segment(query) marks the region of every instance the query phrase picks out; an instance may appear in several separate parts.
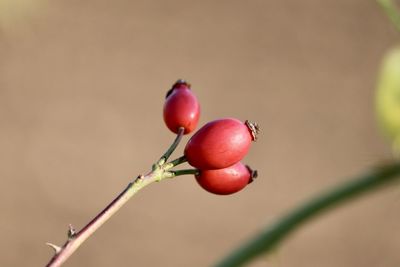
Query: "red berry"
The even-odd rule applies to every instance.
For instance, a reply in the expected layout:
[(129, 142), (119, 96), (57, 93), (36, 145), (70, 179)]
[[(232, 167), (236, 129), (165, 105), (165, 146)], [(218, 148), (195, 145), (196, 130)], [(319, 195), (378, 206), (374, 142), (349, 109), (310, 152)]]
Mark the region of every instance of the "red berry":
[(190, 165), (202, 170), (219, 169), (228, 167), (238, 162), (247, 154), (251, 141), (256, 139), (256, 135), (259, 130), (257, 124), (254, 124), (247, 121), (244, 123), (236, 119), (230, 118), (226, 118), (213, 121), (206, 124), (193, 135), (187, 144), (185, 148), (184, 154)]
[(252, 170), (240, 162), (226, 168), (213, 170), (200, 170), (199, 174), (195, 176), (197, 181), (201, 187), (207, 191), (215, 194), (224, 195), (232, 194), (241, 190), (248, 184), (257, 176), (257, 172)]
[(193, 131), (196, 127), (199, 119), (200, 111), (200, 107), (198, 101), (196, 97), (193, 93), (190, 88), (190, 84), (182, 80), (178, 80), (173, 86), (171, 90), (169, 90), (167, 94), (163, 112), (164, 120), (167, 126), (172, 132), (177, 133), (180, 127), (182, 127), (185, 129), (184, 133), (187, 134)]

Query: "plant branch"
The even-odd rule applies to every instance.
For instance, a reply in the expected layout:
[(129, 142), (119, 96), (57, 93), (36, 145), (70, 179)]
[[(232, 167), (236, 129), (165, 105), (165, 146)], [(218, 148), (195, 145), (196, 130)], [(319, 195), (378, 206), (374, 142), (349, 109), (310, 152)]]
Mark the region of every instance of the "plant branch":
[(400, 163), (394, 163), (383, 167), (379, 167), (364, 175), (343, 184), (327, 192), (316, 197), (294, 209), (275, 223), (271, 225), (241, 247), (234, 251), (215, 266), (218, 267), (232, 267), (241, 266), (256, 257), (269, 252), (273, 249), (285, 238), (304, 223), (335, 206), (349, 200), (369, 191), (372, 191), (389, 182), (400, 178)]
[(54, 267), (61, 266), (79, 247), (84, 241), (88, 238), (102, 225), (117, 211), (134, 195), (140, 190), (149, 184), (153, 182), (158, 181), (162, 179), (162, 171), (153, 171), (145, 176), (140, 176), (136, 178), (133, 182), (129, 183), (127, 187), (105, 208), (94, 218), (84, 227), (78, 232), (73, 234), (69, 230), (68, 239), (64, 245), (56, 250), (57, 246), (50, 244), (55, 250), (55, 254), (48, 264), (45, 266), (50, 267)]
[(394, 2), (392, 1), (394, 0), (377, 0), (377, 1), (385, 12), (387, 16), (393, 24), (398, 31), (400, 31), (400, 14), (398, 8)]
[(69, 226), (68, 234), (68, 238), (62, 247), (60, 247), (51, 243), (45, 243), (49, 246), (54, 249), (55, 253), (46, 266), (47, 267), (57, 267), (62, 265), (80, 246), (87, 239), (101, 226), (109, 219), (133, 196), (144, 187), (154, 182), (157, 182), (167, 178), (171, 178), (175, 176), (175, 172), (168, 170), (176, 165), (165, 163), (178, 145), (184, 133), (184, 128), (180, 128), (176, 138), (172, 144), (156, 164), (154, 164), (151, 172), (144, 176), (140, 175), (133, 181), (106, 207), (85, 226), (80, 231), (76, 232), (72, 225)]

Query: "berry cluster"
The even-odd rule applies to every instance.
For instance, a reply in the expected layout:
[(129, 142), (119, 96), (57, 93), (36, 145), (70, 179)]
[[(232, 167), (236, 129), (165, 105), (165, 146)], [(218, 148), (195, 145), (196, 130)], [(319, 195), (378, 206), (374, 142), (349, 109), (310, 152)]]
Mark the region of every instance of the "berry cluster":
[[(197, 181), (206, 191), (221, 195), (227, 195), (240, 191), (256, 177), (257, 172), (240, 162), (248, 152), (251, 141), (256, 140), (257, 133), (259, 132), (258, 125), (247, 121), (244, 123), (236, 119), (228, 118), (211, 121), (205, 125), (193, 135), (186, 145), (183, 156), (169, 162), (169, 158), (178, 145), (183, 135), (191, 133), (197, 126), (200, 113), (200, 108), (197, 98), (192, 92), (189, 84), (183, 80), (178, 80), (167, 93), (164, 108), (164, 120), (168, 128), (177, 135), (172, 144), (156, 163), (152, 164), (152, 169), (148, 174), (137, 176), (115, 199), (84, 227), (78, 232), (70, 225), (68, 233), (68, 239), (62, 247), (50, 243), (46, 243), (54, 249), (55, 253), (46, 266), (51, 267), (57, 267), (67, 260), (72, 253), (91, 235), (132, 197), (140, 190), (151, 183), (160, 181), (164, 179), (187, 174), (194, 174)], [(176, 165), (187, 162), (196, 169), (172, 170)]]
[[(224, 118), (209, 122), (197, 131), (190, 139), (186, 145), (184, 152), (184, 159), (197, 170), (195, 177), (200, 186), (209, 192), (222, 195), (228, 195), (239, 191), (255, 179), (258, 173), (242, 163), (241, 161), (248, 152), (251, 142), (256, 140), (259, 129), (258, 125), (249, 121), (243, 122), (233, 118)], [(183, 80), (178, 80), (167, 93), (163, 113), (165, 122), (168, 128), (173, 132), (179, 134), (180, 129), (184, 129), (183, 134), (191, 133), (196, 127), (199, 119), (200, 111), (200, 106), (196, 97), (192, 92), (190, 84)]]

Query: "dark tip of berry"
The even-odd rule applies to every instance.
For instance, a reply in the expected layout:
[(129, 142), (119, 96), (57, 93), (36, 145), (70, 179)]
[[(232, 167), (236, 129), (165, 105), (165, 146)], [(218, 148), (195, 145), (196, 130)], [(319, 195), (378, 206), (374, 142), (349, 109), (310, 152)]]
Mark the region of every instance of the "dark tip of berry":
[(169, 98), (167, 97), (173, 93), (171, 92), (175, 89), (173, 88), (172, 88), (168, 90), (166, 94), (165, 98)]
[(258, 172), (257, 170), (253, 170), (250, 166), (246, 165), (246, 167), (248, 170), (250, 174), (250, 178), (248, 184), (252, 183), (258, 176)]
[(247, 120), (246, 119), (245, 123), (248, 128), (249, 129), (252, 136), (253, 141), (257, 141), (257, 137), (260, 132), (260, 128), (258, 124), (255, 122), (251, 122)]
[(171, 96), (171, 94), (175, 88), (180, 87), (178, 86), (184, 85), (188, 88), (190, 89), (191, 88), (191, 84), (186, 81), (182, 79), (178, 79), (173, 85), (172, 88), (167, 91), (165, 99), (166, 97), (167, 99), (170, 94)]
[(181, 85), (185, 85), (187, 88), (191, 88), (191, 84), (186, 81), (187, 80), (182, 79), (178, 79), (172, 87), (173, 88), (175, 88)]

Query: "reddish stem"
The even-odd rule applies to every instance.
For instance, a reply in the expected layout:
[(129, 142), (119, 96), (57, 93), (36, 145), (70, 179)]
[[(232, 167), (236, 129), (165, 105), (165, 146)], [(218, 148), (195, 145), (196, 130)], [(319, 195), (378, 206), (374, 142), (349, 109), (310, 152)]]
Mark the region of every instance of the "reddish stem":
[(153, 170), (144, 176), (140, 174), (133, 182), (129, 183), (127, 187), (105, 208), (86, 225), (81, 230), (77, 232), (70, 226), (68, 233), (68, 239), (62, 247), (59, 247), (50, 243), (46, 243), (55, 250), (55, 254), (46, 266), (47, 267), (57, 267), (62, 265), (79, 247), (84, 241), (88, 238), (116, 212), (137, 192), (144, 187), (153, 182), (162, 180), (166, 178), (171, 178), (175, 176), (175, 172), (169, 170), (175, 166), (186, 161), (181, 158), (166, 164), (166, 162), (179, 143), (184, 133), (184, 128), (180, 127), (177, 135), (173, 143), (157, 163), (153, 165)]
[(164, 172), (158, 169), (151, 172), (145, 176), (140, 176), (136, 178), (134, 182), (129, 183), (127, 187), (105, 208), (83, 228), (79, 232), (75, 233), (70, 232), (68, 233), (72, 233), (69, 237), (65, 244), (59, 249), (46, 266), (49, 267), (54, 267), (61, 266), (78, 248), (84, 241), (88, 238), (102, 225), (131, 198), (134, 194), (147, 185), (153, 182), (158, 181), (162, 179), (167, 177)]

